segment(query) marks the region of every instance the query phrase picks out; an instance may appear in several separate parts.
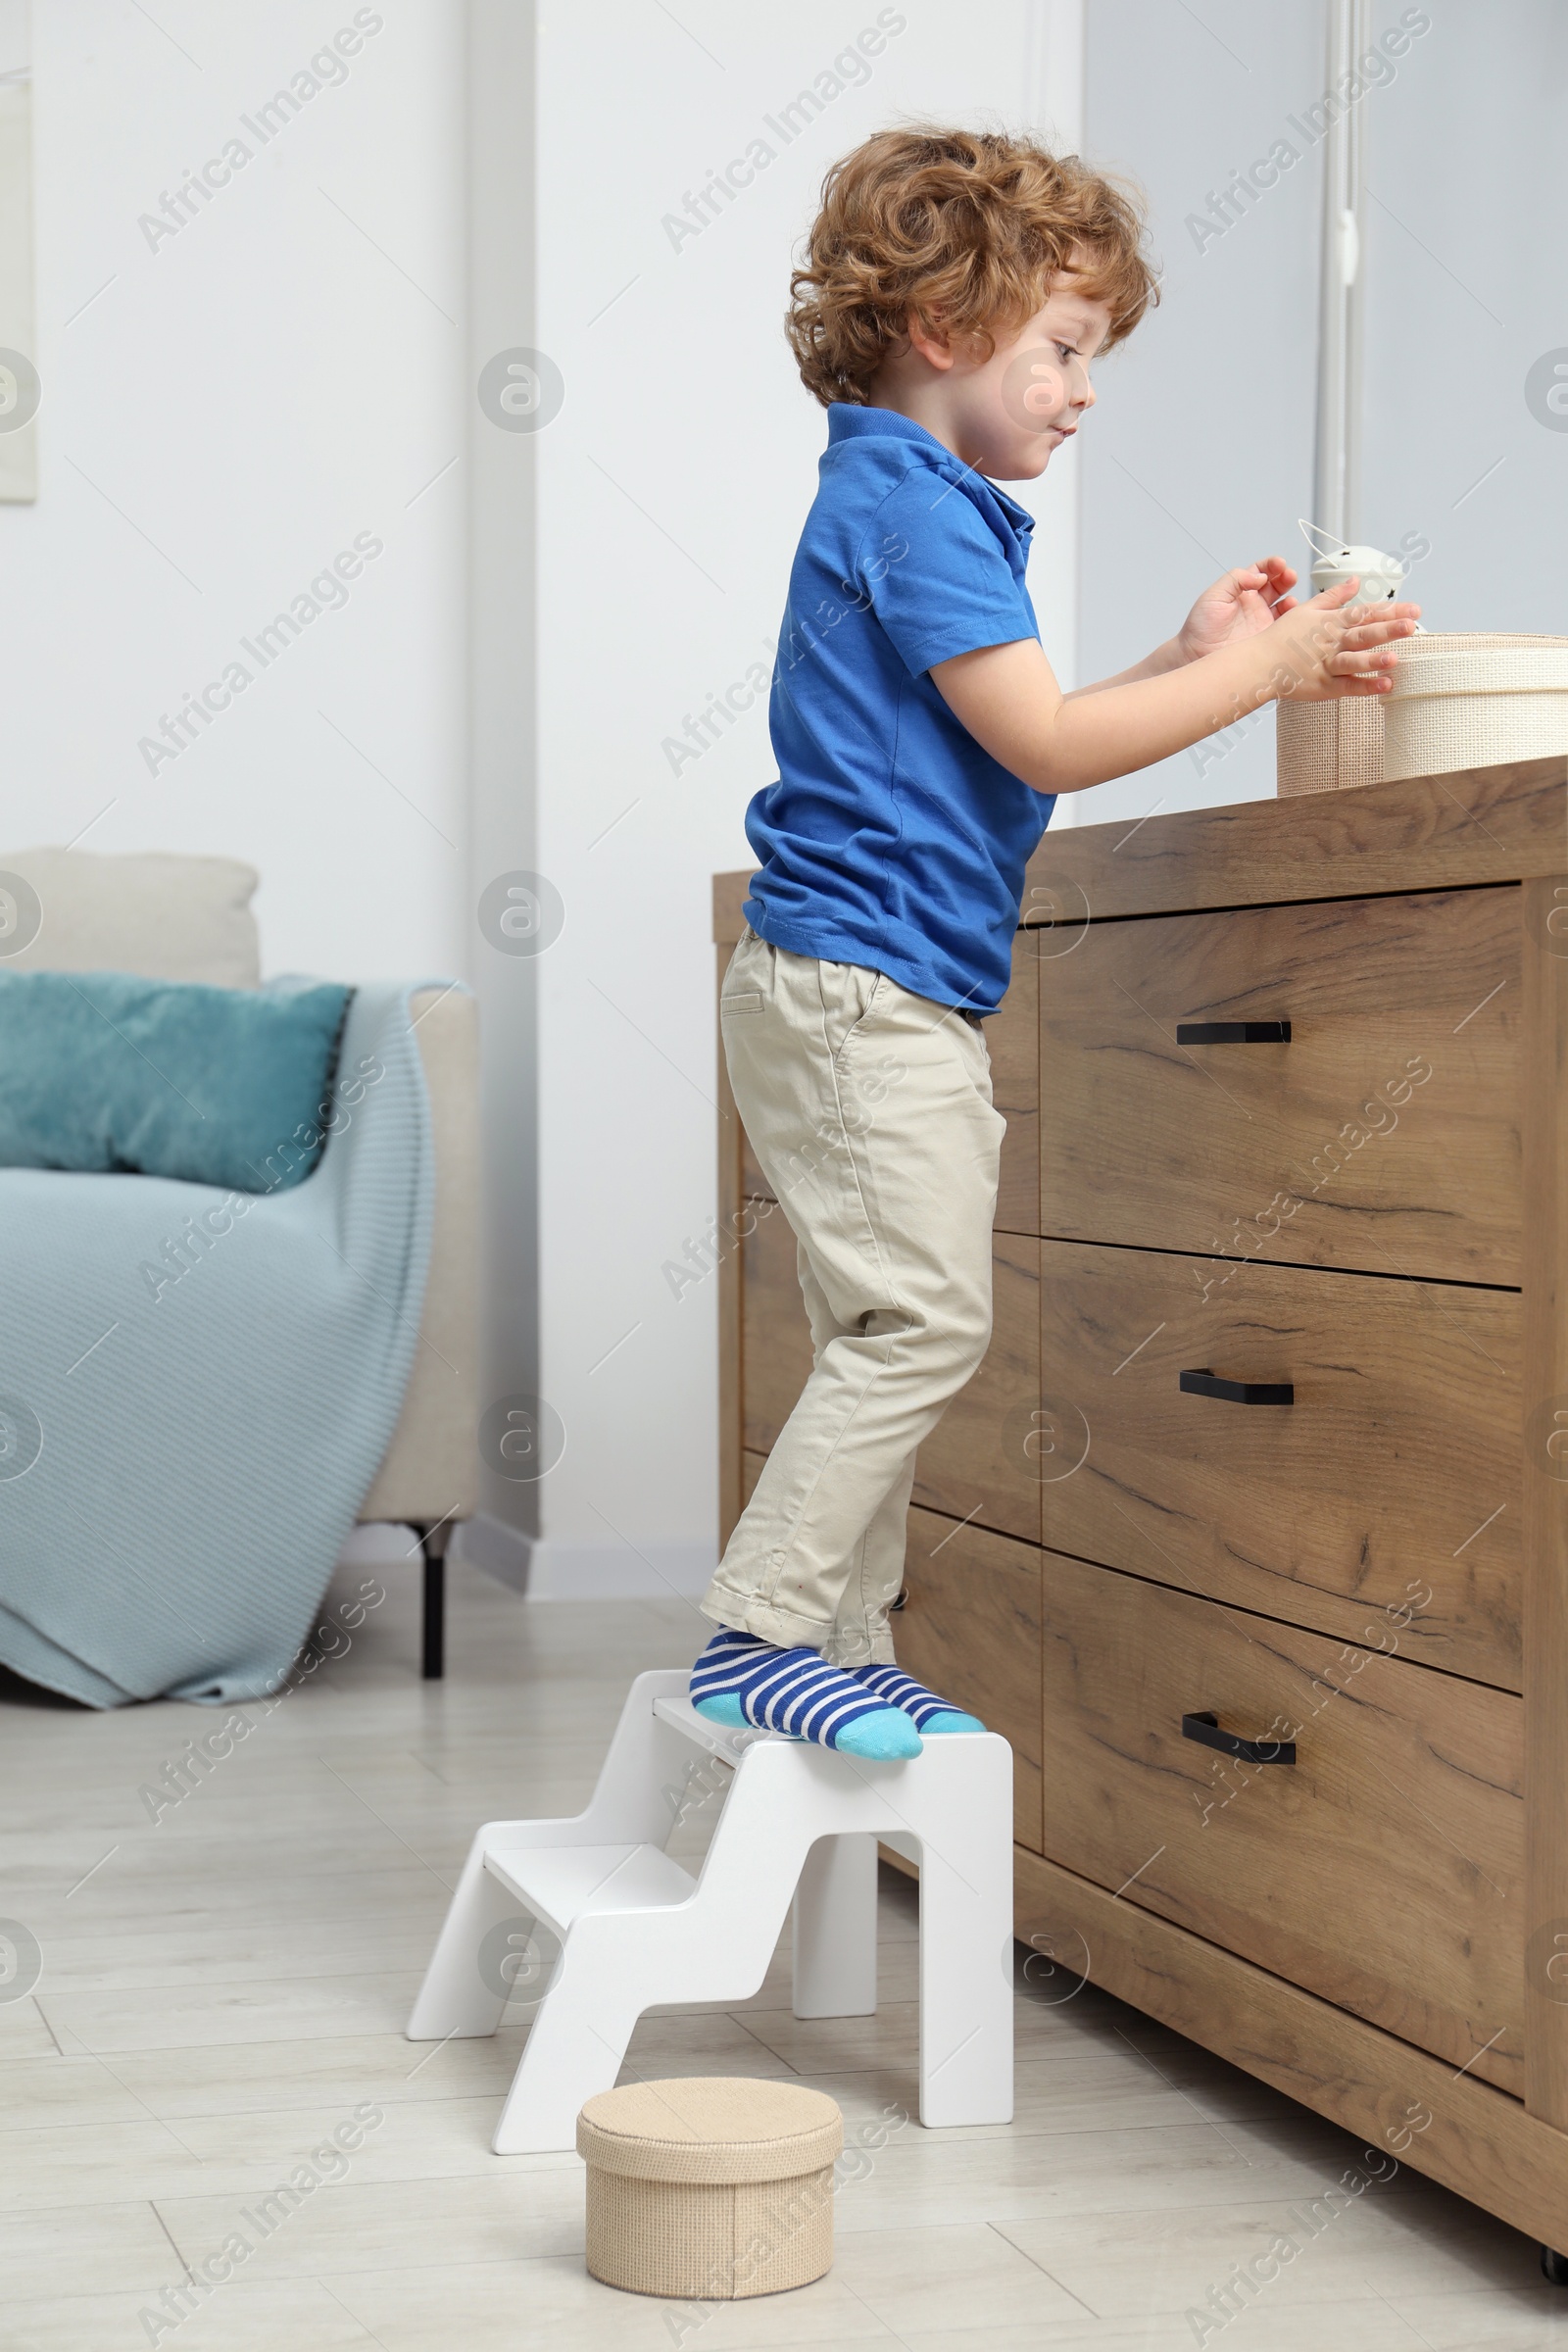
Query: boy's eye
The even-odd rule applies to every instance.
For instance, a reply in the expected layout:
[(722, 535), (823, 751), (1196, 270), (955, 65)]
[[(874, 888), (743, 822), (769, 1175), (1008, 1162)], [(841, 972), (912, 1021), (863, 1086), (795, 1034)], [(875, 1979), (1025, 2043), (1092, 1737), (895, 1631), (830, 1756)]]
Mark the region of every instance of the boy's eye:
[(1077, 347), (1072, 345), (1063, 343), (1058, 340), (1056, 346), (1058, 353), (1064, 362), (1077, 355)]

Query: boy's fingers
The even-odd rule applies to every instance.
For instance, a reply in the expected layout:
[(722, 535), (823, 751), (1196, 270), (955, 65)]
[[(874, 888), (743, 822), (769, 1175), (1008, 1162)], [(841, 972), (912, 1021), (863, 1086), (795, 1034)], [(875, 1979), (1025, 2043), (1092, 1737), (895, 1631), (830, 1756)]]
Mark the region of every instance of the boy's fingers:
[(1414, 633), (1417, 624), (1413, 617), (1399, 614), (1396, 610), (1386, 607), (1368, 607), (1364, 609), (1364, 616), (1353, 616), (1352, 625), (1364, 631), (1378, 629), (1391, 636), (1404, 636)]
[(1379, 671), (1392, 671), (1396, 662), (1396, 656), (1385, 650), (1358, 651), (1341, 649), (1332, 657), (1328, 665), (1334, 674), (1344, 676)]
[(1415, 624), (1408, 620), (1380, 618), (1360, 623), (1348, 629), (1343, 642), (1348, 647), (1360, 648), (1401, 639), (1413, 633)]

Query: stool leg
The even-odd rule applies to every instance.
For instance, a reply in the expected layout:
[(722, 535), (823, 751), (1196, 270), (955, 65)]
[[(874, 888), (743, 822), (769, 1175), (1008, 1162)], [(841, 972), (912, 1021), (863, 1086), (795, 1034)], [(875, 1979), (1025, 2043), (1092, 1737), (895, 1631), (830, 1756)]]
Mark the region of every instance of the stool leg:
[(418, 2040), (494, 2034), (508, 2000), (507, 1981), (498, 1966), (481, 1975), (485, 1936), (506, 1923), (522, 1928), (516, 1898), (484, 1870), (485, 1834), (482, 1830), (472, 1845), (407, 2028), (408, 2038)]
[(810, 1848), (796, 1891), (793, 1936), (793, 2010), (798, 2018), (873, 2015), (877, 2005), (877, 1841), (872, 1834), (857, 1833), (820, 1838)]
[(929, 2128), (1010, 2122), (1013, 2102), (1011, 1754), (1005, 1742), (996, 1737), (962, 1736), (929, 1743), (945, 1773), (920, 1825), (920, 2121)]
[(528, 2034), (492, 2143), (497, 2154), (531, 2153), (568, 2149), (575, 2145), (576, 2117), (586, 2100), (614, 2085), (643, 2003), (625, 1990), (635, 1972), (636, 1923), (627, 1934), (615, 1934), (625, 1923), (593, 1921), (582, 1924), (611, 1931), (588, 1938), (575, 1930), (567, 1936), (552, 1982)]

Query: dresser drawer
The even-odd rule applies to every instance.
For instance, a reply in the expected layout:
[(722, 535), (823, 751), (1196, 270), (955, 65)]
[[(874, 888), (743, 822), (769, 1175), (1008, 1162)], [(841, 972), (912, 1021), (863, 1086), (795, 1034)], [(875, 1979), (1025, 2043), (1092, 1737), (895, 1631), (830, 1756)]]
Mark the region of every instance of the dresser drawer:
[[(1520, 1298), (1515, 1293), (1252, 1264), (1046, 1241), (1041, 1247), (1043, 1429), (1036, 1449), (1045, 1544), (1356, 1642), (1375, 1641), (1391, 1615), (1414, 1612), (1400, 1636), (1399, 1652), (1516, 1690), (1520, 1682)], [(1183, 1372), (1206, 1372), (1246, 1384), (1291, 1384), (1294, 1403), (1247, 1403), (1182, 1390)]]
[[(1496, 888), (1091, 923), (1073, 950), (1041, 962), (1042, 1232), (1049, 1235), (1502, 1285), (1520, 1282), (1520, 891)], [(1178, 1042), (1180, 1026), (1288, 1021), (1290, 1042)]]
[[(915, 1502), (1038, 1544), (1040, 1532), (1040, 1489), (1031, 1454), (1040, 1359), (1039, 1241), (998, 1233), (993, 1249), (994, 1323), (991, 1347), (968, 1384), (954, 1399), (916, 1456)], [(743, 1245), (741, 1353), (743, 1447), (761, 1455), (771, 1450), (812, 1366), (810, 1335), (797, 1273), (797, 1243), (780, 1206), (759, 1202), (755, 1225)]]
[(1009, 1741), (1013, 1751), (1014, 1838), (1036, 1853), (1042, 1840), (1041, 1720), (1041, 1553), (1037, 1547), (917, 1508), (909, 1516), (905, 1604), (891, 1620), (899, 1665), (933, 1689), (969, 1710)]
[[(998, 1230), (1033, 1235), (1039, 1231), (1040, 1186), (1039, 1138), (1039, 970), (1034, 933), (1020, 932), (1015, 937), (1011, 982), (999, 1012), (985, 1020), (984, 1031), (991, 1062), (994, 1103), (1007, 1121), (1002, 1149), (998, 1200), (994, 1222)], [(742, 1198), (774, 1198), (774, 1192), (742, 1129), (740, 1188)]]
[[(1043, 1561), (1044, 1847), (1047, 1857), (1506, 2089), (1522, 2092), (1523, 1937), (1522, 1704), (1517, 1698), (1366, 1648), (1353, 1650), (1265, 1619), (1047, 1552)], [(1296, 1763), (1237, 1760), (1183, 1735), (1183, 1718), (1210, 1715), (1221, 1734), (1296, 1742)]]
[(1035, 1236), (1040, 1230), (1039, 1088), (1040, 1081), (1038, 1017), (1040, 971), (1033, 934), (1015, 934), (1011, 984), (999, 1011), (983, 1023), (991, 1063), (994, 1103), (1007, 1121), (1003, 1144), (995, 1226), (1004, 1231)]

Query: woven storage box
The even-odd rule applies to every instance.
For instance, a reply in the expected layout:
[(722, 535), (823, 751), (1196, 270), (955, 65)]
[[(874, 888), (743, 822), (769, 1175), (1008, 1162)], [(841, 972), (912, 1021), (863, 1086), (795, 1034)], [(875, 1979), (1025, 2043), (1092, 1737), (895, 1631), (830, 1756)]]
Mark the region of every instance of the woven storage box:
[(1387, 697), (1357, 696), (1323, 702), (1280, 701), (1276, 707), (1276, 747), (1277, 792), (1280, 797), (1364, 785), (1379, 781), (1384, 773), (1384, 702)]
[(1568, 637), (1529, 634), (1431, 633), (1402, 641), (1393, 690), (1383, 701), (1384, 734), (1383, 774), (1390, 778), (1442, 773), (1568, 752)]
[(782, 2082), (697, 2078), (625, 2085), (588, 2100), (578, 2119), (576, 2147), (587, 2163), (586, 2258), (589, 2274), (614, 2287), (686, 2300), (727, 2300), (795, 2288), (820, 2278), (831, 2266), (833, 2167), (844, 2141), (841, 2111), (827, 2095)]

